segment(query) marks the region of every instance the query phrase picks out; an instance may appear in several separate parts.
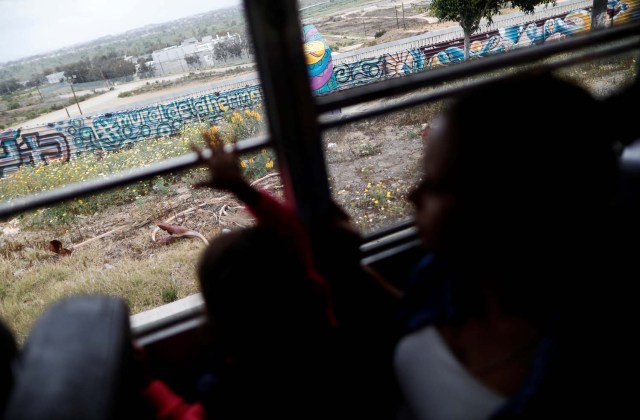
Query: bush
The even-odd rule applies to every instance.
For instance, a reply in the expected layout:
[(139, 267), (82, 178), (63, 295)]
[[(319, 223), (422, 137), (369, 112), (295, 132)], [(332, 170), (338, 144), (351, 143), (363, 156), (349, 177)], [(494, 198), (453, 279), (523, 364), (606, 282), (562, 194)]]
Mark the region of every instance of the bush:
[(378, 38), (382, 36), (386, 33), (386, 30), (381, 30), (377, 31), (374, 35), (375, 38)]

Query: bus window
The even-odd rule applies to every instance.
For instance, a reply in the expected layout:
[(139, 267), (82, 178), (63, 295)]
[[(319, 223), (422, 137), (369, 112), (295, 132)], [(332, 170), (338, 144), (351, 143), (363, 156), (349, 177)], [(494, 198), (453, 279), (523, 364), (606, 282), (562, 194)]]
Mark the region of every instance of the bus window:
[[(206, 241), (226, 229), (235, 229), (254, 223), (235, 198), (215, 191), (193, 190), (192, 185), (207, 176), (204, 169), (194, 169), (190, 144), (202, 144), (201, 131), (216, 130), (225, 144), (240, 142), (242, 170), (251, 182), (278, 171), (276, 155), (268, 144), (268, 118), (264, 106), (261, 80), (254, 67), (254, 53), (243, 10), (236, 1), (204, 6), (190, 1), (171, 11), (164, 6), (155, 13), (134, 14), (129, 6), (102, 8), (89, 21), (81, 17), (100, 5), (89, 0), (70, 9), (41, 2), (16, 6), (2, 5), (3, 15), (21, 24), (3, 28), (1, 38), (13, 40), (0, 57), (2, 95), (0, 123), (0, 203), (9, 207), (29, 203), (28, 210), (12, 214), (0, 223), (0, 272), (2, 276), (0, 318), (7, 320), (21, 342), (43, 308), (63, 296), (82, 293), (109, 293), (126, 298), (134, 314), (198, 293), (193, 266)], [(272, 176), (258, 183), (281, 194), (279, 178)], [(68, 22), (42, 34), (52, 21)], [(158, 225), (164, 223), (173, 234)]]

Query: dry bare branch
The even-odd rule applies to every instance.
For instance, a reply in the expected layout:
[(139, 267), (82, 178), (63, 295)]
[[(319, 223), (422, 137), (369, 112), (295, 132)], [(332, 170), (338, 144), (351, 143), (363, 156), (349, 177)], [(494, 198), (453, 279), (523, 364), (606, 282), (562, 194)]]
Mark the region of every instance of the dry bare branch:
[(204, 236), (198, 232), (194, 231), (182, 226), (167, 224), (169, 223), (157, 223), (158, 227), (168, 232), (171, 236), (178, 237), (196, 237), (201, 239), (207, 245), (209, 244), (208, 240)]

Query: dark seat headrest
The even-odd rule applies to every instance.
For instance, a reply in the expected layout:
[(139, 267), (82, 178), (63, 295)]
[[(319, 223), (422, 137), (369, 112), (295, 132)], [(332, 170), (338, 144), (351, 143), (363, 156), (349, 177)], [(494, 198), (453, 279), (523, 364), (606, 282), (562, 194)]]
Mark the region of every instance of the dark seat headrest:
[(35, 323), (28, 336), (15, 372), (17, 377), (7, 406), (6, 419), (89, 419), (104, 420), (118, 417), (124, 401), (123, 395), (127, 390), (126, 377), (132, 355), (132, 347), (128, 308), (121, 298), (95, 295), (70, 297), (61, 300), (50, 306)]

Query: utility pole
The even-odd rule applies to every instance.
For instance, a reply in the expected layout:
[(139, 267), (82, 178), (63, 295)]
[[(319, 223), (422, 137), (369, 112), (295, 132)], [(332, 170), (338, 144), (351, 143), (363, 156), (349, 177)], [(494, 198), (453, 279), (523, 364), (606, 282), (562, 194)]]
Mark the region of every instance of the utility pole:
[(364, 35), (365, 41), (367, 37), (366, 32), (366, 24), (364, 20), (363, 21)]
[(37, 86), (35, 86), (38, 92), (41, 99), (41, 102), (45, 101), (44, 100), (43, 96), (39, 88), (38, 84), (35, 85)]
[[(77, 98), (75, 91), (73, 87), (73, 84), (69, 82), (69, 84), (71, 88), (75, 101), (81, 115), (83, 114), (78, 101)], [(74, 79), (77, 77), (74, 75), (71, 77)]]
[(397, 29), (399, 29), (399, 22), (397, 10), (397, 6), (394, 5), (395, 16), (396, 16)]
[(106, 87), (109, 88), (110, 86), (109, 82), (105, 76), (101, 67), (98, 67), (98, 68), (100, 72)]
[(404, 4), (402, 1), (401, 6), (402, 4), (402, 14), (403, 24), (403, 28), (406, 32), (405, 12), (404, 14)]

